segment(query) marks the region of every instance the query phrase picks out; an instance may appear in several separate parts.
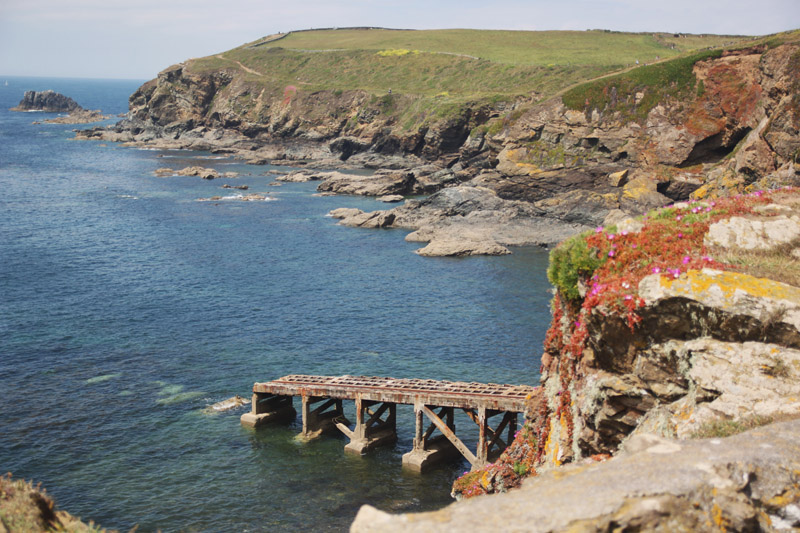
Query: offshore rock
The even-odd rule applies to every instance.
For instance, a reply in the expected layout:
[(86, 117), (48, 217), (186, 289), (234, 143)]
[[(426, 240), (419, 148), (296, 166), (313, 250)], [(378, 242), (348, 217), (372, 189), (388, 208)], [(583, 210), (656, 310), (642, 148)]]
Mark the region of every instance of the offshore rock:
[(32, 91), (26, 91), (20, 103), (15, 107), (11, 108), (12, 111), (32, 111), (55, 112), (64, 112), (69, 113), (84, 109), (71, 98), (51, 90), (47, 90), (42, 92)]
[(647, 435), (636, 437), (627, 442), (624, 453), (607, 462), (572, 465), (553, 470), (527, 480), (516, 491), (457, 502), (439, 511), (415, 514), (392, 515), (367, 506), (362, 507), (351, 527), (351, 533), (394, 532), (457, 532), (473, 530), (476, 524), (490, 524), (493, 530), (537, 532), (572, 531), (597, 532), (614, 531), (781, 531), (800, 527), (800, 493), (798, 486), (800, 467), (800, 419), (771, 425), (728, 438), (687, 441), (675, 441)]

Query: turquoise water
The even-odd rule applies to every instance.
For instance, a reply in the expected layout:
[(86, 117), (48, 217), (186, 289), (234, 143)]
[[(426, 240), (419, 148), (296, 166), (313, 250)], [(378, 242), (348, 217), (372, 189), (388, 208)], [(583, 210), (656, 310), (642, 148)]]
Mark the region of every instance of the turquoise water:
[[(208, 416), (202, 409), (235, 394), (248, 396), (252, 383), (295, 373), (368, 375), (537, 384), (540, 350), (549, 318), (545, 250), (520, 248), (511, 256), (456, 259), (418, 257), (402, 231), (342, 228), (324, 214), (335, 207), (386, 209), (386, 204), (360, 197), (314, 197), (315, 184), (270, 185), (269, 166), (248, 166), (213, 154), (143, 150), (71, 140), (73, 125), (32, 125), (42, 114), (8, 112), (26, 90), (54, 89), (75, 98), (82, 106), (120, 114), (139, 82), (7, 78), (0, 77), (0, 471), (42, 482), (61, 507), (110, 528), (175, 531), (345, 531), (362, 503), (390, 511), (422, 511), (447, 505), (451, 481), (467, 467), (465, 463), (448, 465), (423, 476), (402, 472), (399, 457), (411, 448), (413, 420), (409, 409), (398, 409), (400, 439), (396, 446), (362, 458), (343, 454), (344, 438), (325, 437), (309, 443), (297, 442), (298, 423), (252, 431), (239, 426), (240, 411)], [(192, 163), (241, 174), (237, 179), (207, 181), (194, 177), (155, 178), (153, 171), (161, 167), (181, 168)], [(268, 202), (196, 202), (196, 198), (235, 194), (220, 184), (242, 184), (276, 199)], [(456, 419), (460, 434), (472, 439), (466, 416)]]

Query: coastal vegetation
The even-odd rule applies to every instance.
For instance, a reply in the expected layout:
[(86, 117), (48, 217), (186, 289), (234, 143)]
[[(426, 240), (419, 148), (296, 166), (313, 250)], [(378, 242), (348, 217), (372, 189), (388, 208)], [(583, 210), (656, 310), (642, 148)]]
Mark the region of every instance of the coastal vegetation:
[(459, 103), (502, 99), (510, 101), (522, 96), (539, 100), (577, 83), (642, 63), (677, 57), (694, 50), (739, 44), (752, 39), (744, 36), (690, 35), (658, 33), (628, 33), (601, 31), (540, 31), (331, 29), (294, 32), (273, 40), (260, 40), (217, 55), (191, 60), (187, 65), (193, 72), (204, 73), (227, 69), (238, 70), (251, 83), (270, 92), (279, 92), (291, 84), (307, 92), (363, 90), (376, 95), (383, 95), (389, 91), (429, 101), (410, 110), (410, 114), (421, 113)]

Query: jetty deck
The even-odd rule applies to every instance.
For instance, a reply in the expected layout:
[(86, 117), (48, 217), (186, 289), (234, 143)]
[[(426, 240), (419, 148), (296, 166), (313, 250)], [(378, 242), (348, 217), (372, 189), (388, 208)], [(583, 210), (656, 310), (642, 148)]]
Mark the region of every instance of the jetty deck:
[[(254, 383), (252, 411), (242, 416), (242, 425), (257, 427), (269, 422), (293, 420), (296, 415), (292, 399), (300, 396), (302, 404), (303, 435), (309, 439), (328, 431), (339, 431), (351, 439), (345, 447), (345, 451), (362, 454), (378, 446), (392, 444), (397, 440), (396, 425), (396, 405), (401, 404), (414, 405), (415, 431), (413, 450), (403, 456), (403, 466), (420, 471), (445, 458), (462, 455), (476, 468), (483, 466), (493, 457), (499, 455), (511, 441), (516, 430), (518, 414), (525, 412), (531, 398), (539, 392), (538, 386), (491, 384), (365, 376), (348, 376), (288, 375), (272, 381)], [(457, 437), (454, 419), (454, 409), (462, 409), (479, 428), (477, 451), (473, 452)], [(344, 417), (343, 400), (355, 401), (356, 417), (354, 425)], [(489, 425), (489, 420), (498, 415), (504, 415), (495, 429)], [(426, 430), (423, 424), (425, 417), (430, 422)]]

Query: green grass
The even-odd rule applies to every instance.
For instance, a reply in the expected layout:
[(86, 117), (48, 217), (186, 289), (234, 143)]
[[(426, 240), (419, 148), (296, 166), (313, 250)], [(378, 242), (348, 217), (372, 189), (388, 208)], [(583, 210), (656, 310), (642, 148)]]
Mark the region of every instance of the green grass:
[(597, 65), (614, 66), (634, 63), (637, 59), (641, 62), (654, 61), (657, 56), (663, 58), (676, 56), (686, 51), (719, 46), (744, 40), (742, 36), (689, 36), (676, 38), (671, 34), (632, 33), (593, 31), (523, 31), (455, 29), (441, 30), (390, 30), (380, 29), (360, 30), (344, 29), (296, 32), (283, 39), (258, 48), (278, 47), (301, 50), (372, 50), (405, 49), (426, 52), (468, 55), (498, 63), (518, 65)]
[[(623, 71), (637, 60), (642, 63), (674, 58), (651, 67), (640, 67), (611, 80), (631, 91), (640, 86), (658, 86), (660, 91), (647, 91), (644, 101), (637, 106), (624, 101), (626, 113), (636, 118), (644, 116), (666, 92), (698, 91), (690, 67), (698, 57), (705, 57), (712, 52), (687, 57), (687, 51), (723, 46), (742, 46), (753, 41), (748, 37), (716, 36), (676, 36), (672, 34), (627, 33), (598, 30), (582, 31), (420, 30), (343, 29), (294, 32), (283, 38), (255, 46), (260, 40), (220, 54), (187, 62), (187, 71), (201, 73), (223, 70), (234, 72), (238, 84), (249, 85), (251, 100), (240, 102), (242, 114), (256, 107), (255, 95), (263, 95), (265, 101), (282, 100), (285, 88), (291, 84), (301, 93), (363, 91), (380, 98), (390, 92), (402, 98), (393, 106), (380, 111), (403, 129), (412, 130), (463, 109), (466, 104), (490, 105), (530, 98), (529, 106), (571, 88), (563, 97), (572, 109), (583, 109), (587, 97), (595, 107), (604, 106), (604, 78), (594, 84), (579, 84)], [(486, 126), (490, 132), (514, 123), (514, 117), (505, 116)], [(261, 120), (257, 115), (248, 120)]]
[(533, 93), (540, 97), (549, 96), (571, 85), (622, 69), (636, 61), (645, 62), (676, 56), (688, 50), (742, 41), (742, 37), (710, 36), (692, 36), (676, 38), (671, 34), (629, 33), (597, 31), (547, 31), (541, 32), (485, 30), (423, 30), (345, 29), (294, 32), (282, 39), (259, 46), (244, 45), (223, 54), (191, 61), (190, 70), (206, 71), (226, 68), (240, 70), (242, 65), (260, 74), (244, 73), (249, 81), (278, 90), (291, 83), (302, 90), (363, 90), (377, 94), (391, 91), (430, 97), (444, 92), (455, 98), (481, 98), (488, 95), (514, 96)]

